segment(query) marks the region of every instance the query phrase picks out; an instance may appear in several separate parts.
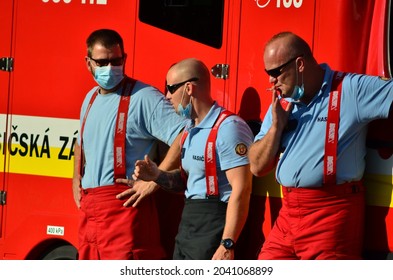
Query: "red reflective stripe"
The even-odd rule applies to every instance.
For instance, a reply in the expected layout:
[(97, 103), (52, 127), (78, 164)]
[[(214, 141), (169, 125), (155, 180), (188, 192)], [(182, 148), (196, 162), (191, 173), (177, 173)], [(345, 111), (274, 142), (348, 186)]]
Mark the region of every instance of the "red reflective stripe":
[(115, 132), (114, 141), (114, 179), (126, 177), (126, 154), (125, 145), (126, 131), (126, 127), (128, 116), (129, 105), (131, 97), (131, 93), (136, 81), (126, 76), (125, 82), (123, 86), (122, 95), (119, 102), (118, 114), (117, 116)]
[(207, 143), (205, 149), (205, 170), (207, 194), (209, 196), (218, 196), (219, 194), (216, 163), (216, 152), (215, 154), (216, 146), (216, 140), (219, 126), (224, 120), (224, 119), (233, 114), (229, 110), (225, 110), (221, 112), (221, 113), (211, 131), (208, 137)]
[(187, 175), (183, 168), (182, 167), (181, 163), (181, 159), (183, 156), (183, 150), (182, 148), (186, 139), (188, 135), (188, 131), (185, 129), (184, 128), (183, 133), (180, 142), (180, 149), (181, 153), (180, 164), (180, 171), (181, 177), (185, 183), (186, 185), (187, 181)]
[(115, 132), (114, 141), (114, 179), (121, 178), (126, 178), (125, 150), (126, 125), (127, 122), (128, 111), (130, 100), (130, 96), (121, 96), (119, 104), (118, 112), (117, 116)]
[[(216, 160), (215, 146), (219, 126), (223, 121), (224, 119), (233, 114), (233, 113), (227, 110), (221, 112), (209, 134), (205, 148), (205, 166), (206, 188), (206, 192), (207, 196), (218, 196), (219, 194), (218, 181), (217, 177)], [(182, 136), (181, 141), (181, 149), (188, 135), (188, 131), (185, 130)], [(181, 168), (182, 176), (186, 176), (184, 171), (182, 167)]]
[(324, 176), (323, 183), (329, 185), (336, 184), (336, 180), (337, 164), (336, 165), (337, 157), (338, 133), (339, 126), (341, 95), (342, 81), (345, 75), (344, 73), (340, 72), (335, 72), (333, 79), (332, 86), (329, 98), (328, 116), (326, 126), (325, 144), (324, 167)]
[(282, 98), (279, 100), (281, 105), (284, 110), (286, 110), (288, 105), (289, 101), (285, 100), (287, 99)]

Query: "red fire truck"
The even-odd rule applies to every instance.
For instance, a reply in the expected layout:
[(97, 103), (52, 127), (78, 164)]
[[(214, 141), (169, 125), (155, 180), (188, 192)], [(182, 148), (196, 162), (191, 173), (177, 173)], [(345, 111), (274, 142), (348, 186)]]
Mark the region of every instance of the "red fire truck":
[[(0, 259), (72, 259), (76, 258), (78, 216), (71, 189), (71, 180), (73, 169), (73, 146), (79, 131), (79, 110), (85, 94), (95, 84), (84, 64), (86, 37), (97, 28), (114, 28), (123, 36), (128, 57), (126, 72), (131, 76), (164, 90), (166, 70), (175, 62), (185, 57), (197, 57), (211, 67), (214, 98), (221, 104), (243, 117), (256, 133), (271, 100), (265, 89), (269, 86), (262, 59), (263, 46), (272, 35), (280, 31), (292, 31), (299, 34), (309, 42), (318, 61), (330, 63), (331, 68), (392, 78), (392, 22), (392, 4), (390, 0), (238, 0), (28, 0), (1, 0), (0, 5), (0, 253)], [(369, 149), (365, 182), (368, 187), (367, 202), (366, 240), (364, 245), (365, 259), (392, 259), (393, 237), (392, 167), (393, 163), (393, 120), (376, 121), (371, 125), (368, 140)], [(281, 205), (280, 186), (275, 183), (273, 173), (261, 178), (255, 178), (249, 217), (237, 247), (237, 259), (255, 259), (258, 251), (270, 229)], [(182, 197), (160, 191), (158, 197), (162, 227), (162, 240), (170, 256), (182, 205)]]

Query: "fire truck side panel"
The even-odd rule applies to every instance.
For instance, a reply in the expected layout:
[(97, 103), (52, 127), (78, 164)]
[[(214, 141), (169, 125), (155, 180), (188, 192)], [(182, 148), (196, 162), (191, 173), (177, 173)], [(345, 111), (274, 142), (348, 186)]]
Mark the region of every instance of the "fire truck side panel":
[[(73, 200), (69, 179), (59, 179), (54, 180), (50, 177), (29, 175), (11, 174), (8, 181), (14, 183), (9, 187), (13, 189), (8, 193), (7, 200), (5, 238), (6, 241), (3, 250), (3, 259), (41, 259), (53, 243), (63, 240), (70, 242), (73, 246), (77, 246), (77, 241), (75, 237), (77, 210)], [(37, 251), (36, 255), (29, 255), (38, 244), (46, 244), (46, 247)]]
[[(139, 19), (137, 22), (135, 36), (135, 50), (133, 61), (135, 71), (134, 76), (141, 79), (146, 82), (157, 86), (160, 90), (164, 91), (166, 73), (172, 64), (182, 59), (189, 57), (203, 58), (204, 61), (208, 68), (212, 68), (218, 63), (225, 63), (227, 54), (227, 37), (230, 32), (228, 29), (228, 13), (230, 1), (214, 1), (218, 3), (225, 2), (224, 6), (216, 5), (211, 5), (212, 7), (207, 9), (196, 1), (190, 4), (190, 8), (184, 8), (184, 12), (192, 18), (185, 18), (182, 14), (182, 9), (176, 9), (176, 7), (166, 7), (164, 12), (169, 14), (158, 23), (153, 21), (158, 15), (154, 11), (160, 12), (161, 3), (156, 1), (150, 1), (148, 0), (140, 2)], [(221, 42), (218, 47), (213, 46), (201, 43), (168, 31), (172, 27), (166, 22), (172, 20), (174, 25), (186, 26), (202, 40), (204, 36), (197, 33), (209, 35), (209, 29), (222, 29), (220, 36)], [(215, 99), (221, 104), (225, 103), (224, 91), (225, 89), (225, 79), (212, 79), (212, 86)], [(211, 13), (210, 17), (219, 19), (223, 17), (223, 22), (216, 20), (211, 22), (212, 25), (201, 24), (208, 19), (202, 16), (208, 12)], [(211, 39), (207, 37), (206, 40), (212, 41), (216, 38)], [(183, 30), (175, 30), (179, 33)], [(225, 96), (230, 95), (226, 91)], [(211, 37), (216, 36), (215, 32)], [(190, 12), (191, 9), (196, 11)]]
[[(0, 121), (5, 133), (1, 140), (2, 146), (1, 160), (5, 162), (5, 173), (1, 172), (3, 186), (6, 192), (6, 204), (0, 208), (3, 212), (2, 231), (0, 242), (0, 257), (6, 259), (41, 258), (54, 247), (67, 244), (77, 247), (77, 227), (78, 223), (76, 207), (71, 193), (73, 166), (73, 145), (77, 136), (79, 127), (79, 112), (82, 101), (86, 93), (95, 84), (86, 68), (85, 60), (86, 52), (85, 40), (92, 30), (106, 27), (119, 30), (127, 40), (127, 46), (133, 46), (132, 34), (134, 34), (136, 3), (132, 1), (111, 1), (110, 5), (99, 5), (97, 1), (35, 1), (4, 1), (10, 14), (4, 14), (5, 10), (1, 9), (1, 22), (5, 18), (13, 23), (11, 29), (10, 23), (2, 25), (1, 34), (3, 38), (12, 39), (8, 47), (12, 45), (11, 51), (5, 50), (2, 42), (1, 47), (1, 56), (6, 55), (15, 58), (14, 71), (10, 72), (10, 97), (4, 95), (9, 91), (3, 87), (8, 84), (7, 73), (1, 73), (1, 99), (6, 98), (6, 102), (1, 102)], [(9, 101), (9, 108), (4, 106)], [(11, 144), (5, 148), (7, 141)]]
[(315, 13), (315, 33), (311, 41), (314, 53), (319, 62), (328, 62), (331, 67), (342, 71), (364, 73), (365, 69), (365, 65), (374, 6), (374, 1), (338, 1), (333, 5), (328, 1), (317, 1)]
[[(4, 58), (11, 57), (11, 41), (12, 19), (12, 2), (8, 1), (1, 1), (0, 6), (0, 36), (1, 40), (0, 47), (0, 59)], [(8, 103), (10, 90), (9, 87), (10, 72), (6, 71), (6, 72), (0, 74), (0, 122), (5, 124), (7, 120), (5, 112), (9, 111), (8, 110)], [(4, 194), (5, 186), (5, 157), (0, 155), (0, 192)], [(4, 211), (2, 206), (0, 204), (0, 247), (1, 247), (4, 230), (3, 223), (4, 225)], [(4, 147), (4, 134), (5, 130), (0, 131), (0, 154), (2, 154)], [(3, 67), (3, 62), (4, 60), (1, 61)]]

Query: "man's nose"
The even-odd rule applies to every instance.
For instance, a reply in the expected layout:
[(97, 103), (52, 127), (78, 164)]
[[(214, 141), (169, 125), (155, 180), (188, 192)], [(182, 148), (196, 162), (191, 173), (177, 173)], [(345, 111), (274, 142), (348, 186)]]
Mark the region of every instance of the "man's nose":
[(269, 75), (269, 83), (274, 84), (277, 80), (278, 79)]

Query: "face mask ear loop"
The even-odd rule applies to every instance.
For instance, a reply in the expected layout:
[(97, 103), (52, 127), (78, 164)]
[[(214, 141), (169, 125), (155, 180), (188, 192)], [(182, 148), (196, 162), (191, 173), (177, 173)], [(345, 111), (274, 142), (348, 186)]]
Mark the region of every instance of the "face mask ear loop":
[(299, 81), (298, 80), (299, 76), (298, 78), (299, 74), (298, 72), (297, 59), (295, 63), (296, 69), (296, 85), (298, 86)]
[(183, 91), (182, 96), (180, 103), (182, 107), (183, 105), (182, 104), (183, 98), (184, 100), (185, 89), (184, 87)]
[[(189, 104), (190, 106), (190, 118), (191, 116), (193, 107), (192, 109), (192, 96), (190, 96), (190, 100), (188, 105), (186, 105), (186, 108)], [(183, 95), (184, 97), (184, 94), (186, 90), (186, 86), (185, 86), (183, 91)], [(182, 98), (183, 101), (183, 97), (182, 96)]]
[(192, 96), (190, 96), (190, 103), (189, 101), (190, 107), (190, 118), (192, 116), (192, 112), (193, 108), (192, 103)]
[[(182, 97), (181, 102), (182, 104), (182, 100), (183, 101), (186, 90), (186, 85), (184, 88)], [(190, 99), (189, 104), (193, 105), (192, 104), (192, 101), (191, 103), (192, 99), (192, 96), (190, 96)]]
[[(303, 83), (304, 78), (303, 71), (302, 73), (302, 82), (300, 87), (302, 90), (304, 94), (304, 81)], [(303, 97), (303, 94), (302, 95)]]

